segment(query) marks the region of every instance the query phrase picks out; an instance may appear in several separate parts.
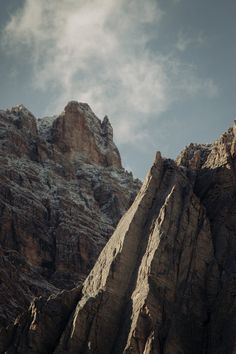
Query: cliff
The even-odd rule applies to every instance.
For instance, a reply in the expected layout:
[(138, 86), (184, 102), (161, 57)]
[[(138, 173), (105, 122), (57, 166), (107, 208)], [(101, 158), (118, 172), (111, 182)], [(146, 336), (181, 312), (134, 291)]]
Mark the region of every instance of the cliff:
[(0, 327), (12, 323), (17, 315), (27, 308), (35, 296), (56, 294), (63, 289), (70, 289), (82, 282), (90, 271), (103, 247), (111, 235), (118, 221), (131, 204), (140, 186), (140, 182), (136, 180), (122, 167), (119, 152), (113, 141), (113, 133), (111, 125), (107, 117), (101, 122), (86, 103), (70, 102), (59, 116), (37, 119), (22, 105), (6, 111), (0, 111), (0, 261), (1, 265), (0, 276)]
[(176, 353), (193, 354), (232, 354), (236, 352), (236, 305), (235, 301), (236, 287), (235, 269), (236, 239), (236, 203), (235, 182), (236, 125), (210, 145), (191, 144), (179, 155), (176, 161), (163, 158), (159, 152), (133, 204), (121, 219), (113, 234), (101, 252), (93, 268), (81, 287), (50, 297), (47, 301), (42, 299), (34, 301), (28, 311), (17, 320), (15, 324), (0, 334), (2, 341), (2, 350), (8, 353), (97, 353), (140, 353), (172, 354)]

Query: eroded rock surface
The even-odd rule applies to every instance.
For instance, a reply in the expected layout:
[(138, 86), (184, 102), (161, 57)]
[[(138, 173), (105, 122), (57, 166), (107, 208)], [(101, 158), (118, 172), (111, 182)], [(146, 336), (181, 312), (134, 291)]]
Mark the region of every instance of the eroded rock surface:
[[(236, 125), (212, 144), (206, 145), (190, 144), (175, 161), (162, 158), (158, 152), (155, 161), (141, 189), (132, 205), (120, 221), (115, 231), (100, 254), (96, 263), (78, 292), (77, 303), (66, 309), (70, 314), (61, 326), (62, 316), (56, 317), (57, 330), (53, 346), (47, 351), (48, 339), (52, 330), (48, 322), (50, 316), (40, 316), (40, 310), (34, 306), (36, 315), (32, 318), (32, 307), (26, 314), (27, 318), (19, 321), (5, 332), (7, 340), (3, 347), (6, 353), (74, 353), (119, 354), (123, 353), (144, 354), (234, 354), (236, 350), (236, 295), (235, 259), (236, 251), (236, 229), (235, 157)], [(37, 344), (25, 342), (25, 338), (31, 338), (43, 328), (48, 328), (48, 335), (37, 335)], [(48, 313), (49, 303), (45, 303), (41, 313)], [(57, 309), (63, 302), (58, 296), (54, 297), (58, 300)], [(22, 328), (26, 328), (23, 338), (19, 340)]]
[(90, 271), (103, 247), (111, 235), (118, 221), (131, 204), (140, 186), (140, 182), (133, 179), (132, 175), (123, 169), (119, 153), (113, 141), (112, 128), (107, 117), (101, 122), (86, 103), (70, 102), (60, 116), (48, 117), (38, 120), (23, 106), (18, 106), (6, 111), (0, 111), (0, 261), (1, 265), (0, 276), (0, 327), (12, 323), (18, 314), (28, 307), (33, 298), (40, 295), (48, 296), (62, 289), (70, 289), (82, 282)]
[[(236, 258), (236, 165), (236, 121), (232, 127), (210, 146), (200, 146), (196, 148), (204, 158), (202, 158), (201, 167), (195, 175), (195, 180), (194, 189), (202, 204), (206, 209), (211, 228), (215, 259), (217, 263), (219, 271), (218, 293), (214, 301), (214, 305), (209, 315), (208, 337), (208, 348), (206, 352), (219, 354), (224, 353), (236, 353)], [(180, 159), (179, 163), (185, 164), (189, 162)], [(189, 150), (188, 146), (185, 151)]]
[[(194, 349), (196, 353), (200, 350), (204, 336), (204, 327), (208, 314), (208, 294), (212, 287), (206, 288), (207, 283), (212, 279), (211, 268), (214, 262), (214, 256), (210, 228), (204, 209), (195, 195), (187, 177), (180, 172), (173, 161), (165, 160), (158, 156), (135, 202), (120, 222), (114, 234), (105, 247), (83, 287), (83, 295), (57, 347), (56, 353), (73, 352), (88, 353), (148, 353), (154, 350), (158, 353), (164, 352), (173, 353)], [(190, 325), (195, 336), (189, 336)]]

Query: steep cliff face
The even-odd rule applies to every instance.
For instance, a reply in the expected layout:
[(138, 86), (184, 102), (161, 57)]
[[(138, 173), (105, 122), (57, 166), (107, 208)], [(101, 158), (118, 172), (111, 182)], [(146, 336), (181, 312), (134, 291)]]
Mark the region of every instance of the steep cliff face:
[(96, 165), (117, 167), (119, 169), (122, 167), (119, 152), (113, 141), (113, 131), (110, 123), (107, 117), (101, 122), (95, 115), (87, 104), (84, 104), (72, 101), (65, 107), (65, 111), (56, 119), (53, 122), (51, 132), (51, 141), (63, 154), (63, 159), (66, 158), (76, 161), (79, 157), (83, 156), (84, 160), (90, 163), (95, 163)]
[[(51, 352), (61, 353), (200, 353), (206, 344), (205, 331), (207, 327), (210, 308), (217, 291), (216, 265), (210, 227), (205, 210), (194, 193), (192, 184), (186, 174), (173, 161), (164, 159), (158, 153), (155, 162), (132, 206), (119, 223), (114, 233), (101, 253), (93, 269), (84, 283), (76, 308), (71, 307), (71, 316), (64, 328), (57, 333), (57, 339), (52, 343)], [(32, 329), (31, 314), (26, 322), (28, 327), (27, 336), (29, 342), (20, 342), (21, 348), (15, 338), (21, 338), (25, 325), (24, 321), (19, 321), (14, 328), (14, 336), (9, 339), (9, 352), (43, 353), (40, 348), (46, 347), (44, 335), (37, 337), (36, 345), (30, 345), (37, 326), (46, 328), (48, 319), (44, 318)], [(46, 304), (41, 312), (48, 312)]]
[[(219, 271), (218, 294), (214, 301), (214, 305), (211, 310), (209, 322), (209, 338), (208, 347), (209, 353), (236, 353), (236, 287), (236, 225), (236, 121), (232, 127), (212, 144), (207, 146), (194, 146), (195, 153), (202, 156), (199, 168), (195, 174), (194, 181), (194, 189), (202, 204), (206, 209), (211, 228), (215, 259), (217, 263)], [(191, 148), (187, 147), (184, 152), (180, 156), (178, 162), (187, 165), (191, 159), (183, 160), (182, 155), (188, 153)]]
[[(28, 312), (6, 331), (0, 333), (1, 350), (7, 353), (103, 353), (172, 354), (177, 353), (190, 354), (232, 354), (236, 352), (235, 263), (236, 245), (235, 158), (236, 127), (234, 126), (211, 145), (198, 145), (192, 144), (183, 151), (175, 162), (168, 159), (163, 159), (158, 152), (155, 161), (131, 207), (121, 219), (114, 233), (105, 246), (92, 270), (80, 288), (52, 297), (47, 301), (41, 302), (37, 300), (32, 304)], [(51, 308), (55, 311), (55, 326), (52, 325)], [(58, 315), (60, 307), (64, 309), (62, 316)]]
[(205, 212), (194, 193), (187, 177), (179, 171), (174, 162), (165, 160), (158, 156), (138, 196), (126, 215), (121, 221), (112, 237), (102, 252), (95, 266), (84, 284), (83, 295), (56, 348), (55, 353), (70, 352), (91, 353), (138, 353), (161, 352), (171, 353), (186, 352), (199, 353), (204, 341), (204, 325), (207, 321), (209, 302), (208, 295), (213, 289), (210, 283), (212, 279), (211, 270), (214, 260), (210, 228)]
[(107, 117), (101, 122), (94, 114), (87, 104), (70, 102), (59, 117), (49, 117), (38, 120), (22, 105), (6, 111), (0, 111), (0, 260), (1, 264), (0, 303), (0, 326), (4, 326), (13, 321), (16, 315), (28, 306), (34, 296), (49, 295), (65, 288), (69, 289), (82, 282), (93, 266), (101, 250), (111, 235), (118, 221), (131, 204), (140, 186), (140, 182), (122, 168), (119, 152), (114, 144), (112, 128)]

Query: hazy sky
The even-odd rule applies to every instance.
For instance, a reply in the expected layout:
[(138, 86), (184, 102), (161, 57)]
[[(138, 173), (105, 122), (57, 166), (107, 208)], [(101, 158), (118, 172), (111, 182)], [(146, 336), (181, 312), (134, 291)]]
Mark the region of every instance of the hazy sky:
[(210, 142), (231, 125), (236, 113), (236, 0), (70, 0), (0, 0), (1, 7), (0, 16), (0, 107), (4, 109), (17, 104), (22, 103), (38, 117), (60, 113), (68, 101), (73, 99), (88, 103), (100, 119), (108, 115), (114, 128), (115, 140), (120, 150), (125, 167), (133, 171), (135, 175), (142, 178), (150, 166), (156, 150), (160, 150), (164, 156), (175, 158), (182, 148), (190, 142)]

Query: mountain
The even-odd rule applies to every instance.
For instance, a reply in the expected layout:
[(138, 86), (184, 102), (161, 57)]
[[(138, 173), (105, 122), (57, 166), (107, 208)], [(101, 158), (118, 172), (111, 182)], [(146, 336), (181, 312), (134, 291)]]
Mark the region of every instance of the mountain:
[(113, 232), (118, 221), (132, 203), (140, 186), (140, 181), (133, 178), (132, 173), (128, 173), (122, 166), (119, 152), (113, 141), (113, 131), (107, 116), (101, 122), (86, 103), (68, 102), (63, 112), (58, 116), (37, 119), (22, 105), (0, 112), (0, 328), (14, 322), (17, 315), (26, 309), (35, 296), (49, 296), (57, 293), (64, 289), (70, 289), (82, 283), (95, 263), (100, 252)]
[(28, 310), (14, 324), (1, 334), (2, 350), (8, 353), (106, 353), (210, 354), (232, 354), (236, 351), (236, 198), (236, 124), (213, 143), (208, 145), (191, 144), (182, 151), (176, 161), (163, 158), (159, 152), (133, 204), (120, 221), (116, 229), (102, 251), (89, 275), (80, 287), (51, 296), (47, 299), (36, 299)]

